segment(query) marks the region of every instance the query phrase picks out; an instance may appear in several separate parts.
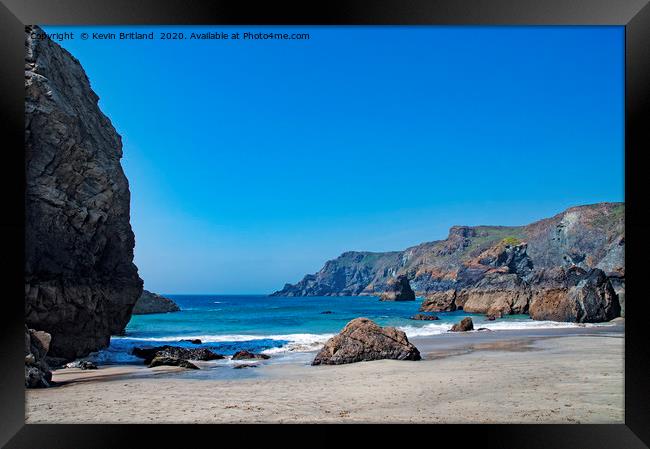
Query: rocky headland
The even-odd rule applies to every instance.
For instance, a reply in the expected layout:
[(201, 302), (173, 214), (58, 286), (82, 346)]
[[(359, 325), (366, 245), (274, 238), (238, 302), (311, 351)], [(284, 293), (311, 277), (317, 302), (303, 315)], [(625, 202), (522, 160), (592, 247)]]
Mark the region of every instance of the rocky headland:
[(624, 262), (624, 203), (601, 203), (592, 205), (573, 207), (555, 216), (524, 226), (455, 226), (450, 229), (448, 239), (425, 243), (400, 251), (383, 253), (347, 252), (329, 262), (317, 273), (305, 276), (298, 284), (288, 284), (274, 296), (292, 296), (391, 295), (397, 280), (405, 278), (416, 294), (425, 298), (420, 309), (424, 312), (452, 311), (462, 309), (468, 312), (487, 314), (496, 317), (512, 314), (529, 314), (535, 319), (583, 322), (607, 321), (624, 314), (625, 267)]
[[(111, 335), (121, 333), (130, 319), (132, 308), (141, 294), (143, 283), (133, 262), (134, 235), (130, 223), (130, 198), (129, 185), (121, 166), (122, 148), (121, 138), (98, 106), (98, 98), (78, 60), (50, 39), (32, 39), (32, 32), (43, 32), (39, 27), (25, 27), (25, 159), (26, 177), (25, 210), (25, 317), (27, 327), (52, 335), (47, 356), (70, 360), (108, 346)], [(26, 384), (28, 364), (26, 358)]]
[(172, 300), (155, 293), (153, 293), (147, 290), (143, 290), (142, 294), (135, 304), (132, 310), (132, 315), (143, 314), (150, 314), (163, 313), (176, 312), (181, 310), (179, 306)]

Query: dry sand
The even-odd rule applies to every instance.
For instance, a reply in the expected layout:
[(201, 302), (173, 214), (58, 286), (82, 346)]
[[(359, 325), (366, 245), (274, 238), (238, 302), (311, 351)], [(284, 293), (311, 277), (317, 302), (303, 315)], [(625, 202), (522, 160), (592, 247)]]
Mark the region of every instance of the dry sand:
[[(240, 379), (185, 379), (178, 368), (149, 368), (136, 366), (104, 367), (94, 371), (65, 369), (54, 372), (54, 380), (66, 384), (52, 388), (27, 391), (27, 423), (215, 423), (238, 422), (377, 422), (458, 423), (624, 423), (624, 341), (622, 329), (617, 332), (574, 332), (563, 336), (497, 332), (479, 332), (458, 336), (413, 339), (425, 358), (417, 362), (385, 360), (337, 366), (309, 366), (304, 362), (268, 364), (254, 369), (254, 376)], [(233, 370), (225, 366), (218, 369)]]

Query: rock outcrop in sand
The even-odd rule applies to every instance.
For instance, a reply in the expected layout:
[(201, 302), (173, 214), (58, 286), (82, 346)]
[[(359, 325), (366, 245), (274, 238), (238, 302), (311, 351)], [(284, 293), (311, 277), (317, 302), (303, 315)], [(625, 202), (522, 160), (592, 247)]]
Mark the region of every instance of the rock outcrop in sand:
[(329, 339), (313, 360), (312, 365), (319, 365), (324, 364), (333, 365), (384, 359), (409, 360), (420, 360), (420, 354), (416, 347), (409, 342), (405, 333), (393, 327), (381, 327), (367, 318), (356, 318), (348, 323), (339, 334)]
[(25, 51), (25, 165), (26, 169), (25, 220), (25, 319), (28, 326), (51, 334), (50, 354), (55, 357), (73, 359), (108, 346), (111, 334), (120, 334), (131, 317), (131, 310), (142, 291), (142, 281), (133, 262), (134, 235), (130, 225), (130, 195), (128, 183), (120, 164), (122, 153), (121, 139), (108, 119), (98, 107), (98, 98), (78, 60), (51, 40), (34, 38), (33, 33), (43, 31), (37, 27), (26, 27)]
[(161, 358), (187, 360), (195, 360), (206, 361), (223, 359), (225, 357), (206, 348), (195, 348), (189, 349), (181, 347), (165, 345), (163, 346), (144, 348), (134, 347), (131, 353), (135, 356), (144, 359), (144, 364), (149, 364), (157, 357)]
[(411, 288), (407, 275), (401, 275), (389, 282), (385, 292), (381, 294), (380, 299), (382, 301), (415, 301), (415, 294)]
[(45, 332), (29, 329), (25, 325), (25, 386), (29, 388), (49, 387), (52, 378), (52, 374), (48, 365), (45, 359), (49, 349), (51, 341), (51, 335)]
[(179, 306), (172, 300), (155, 293), (153, 293), (147, 290), (143, 290), (142, 294), (135, 304), (132, 310), (132, 314), (136, 315), (139, 314), (150, 314), (163, 313), (176, 312), (181, 310)]

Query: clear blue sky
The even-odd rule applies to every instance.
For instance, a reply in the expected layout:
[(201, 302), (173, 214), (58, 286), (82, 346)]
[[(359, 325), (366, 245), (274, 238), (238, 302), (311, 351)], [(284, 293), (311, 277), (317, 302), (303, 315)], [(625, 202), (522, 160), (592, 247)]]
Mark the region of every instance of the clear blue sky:
[[(147, 289), (163, 293), (268, 293), (319, 269), (324, 262), (347, 250), (394, 251), (422, 242), (444, 238), (453, 224), (525, 224), (578, 204), (624, 200), (624, 31), (622, 27), (293, 27), (191, 27), (182, 31), (286, 31), (311, 33), (309, 41), (79, 41), (60, 42), (81, 61), (100, 100), (100, 105), (124, 139), (123, 165), (132, 191), (131, 217), (136, 238), (135, 259)], [(155, 27), (47, 27), (47, 31), (161, 31)]]

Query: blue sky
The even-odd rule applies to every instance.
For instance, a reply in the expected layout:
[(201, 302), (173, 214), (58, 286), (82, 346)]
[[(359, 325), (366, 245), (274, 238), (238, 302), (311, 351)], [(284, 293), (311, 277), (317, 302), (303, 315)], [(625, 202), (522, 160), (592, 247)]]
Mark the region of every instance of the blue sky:
[[(525, 224), (579, 204), (624, 200), (624, 32), (623, 27), (189, 27), (182, 31), (279, 31), (311, 33), (311, 40), (277, 41), (114, 41), (76, 40), (60, 42), (82, 63), (100, 100), (100, 105), (124, 139), (123, 166), (132, 188), (131, 218), (136, 237), (135, 260), (147, 289), (163, 293), (269, 293), (317, 269), (346, 250), (394, 251), (425, 241), (445, 238), (451, 224)], [(160, 27), (47, 27), (46, 32), (161, 31)]]

